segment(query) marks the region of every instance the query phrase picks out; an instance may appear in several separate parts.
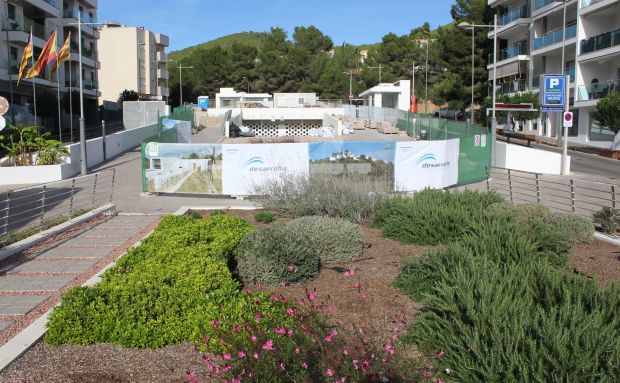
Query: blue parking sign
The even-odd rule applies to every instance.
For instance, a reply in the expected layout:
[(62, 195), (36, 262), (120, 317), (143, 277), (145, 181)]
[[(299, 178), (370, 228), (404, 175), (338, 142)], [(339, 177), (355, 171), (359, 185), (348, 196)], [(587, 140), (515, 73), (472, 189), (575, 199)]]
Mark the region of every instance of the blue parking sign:
[(541, 103), (542, 111), (549, 112), (559, 112), (563, 111), (564, 103), (565, 105), (566, 79), (565, 75), (543, 75), (543, 89), (541, 93), (542, 98)]

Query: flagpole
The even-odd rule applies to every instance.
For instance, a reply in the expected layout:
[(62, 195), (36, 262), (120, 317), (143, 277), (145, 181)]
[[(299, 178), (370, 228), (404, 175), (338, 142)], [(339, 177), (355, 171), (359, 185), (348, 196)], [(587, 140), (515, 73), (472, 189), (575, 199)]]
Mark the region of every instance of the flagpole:
[(59, 141), (62, 141), (62, 115), (61, 110), (60, 89), (60, 83), (59, 78), (58, 65), (57, 64), (59, 59), (58, 54), (58, 33), (56, 29), (56, 62), (55, 64), (57, 68), (56, 72), (57, 86), (57, 99), (58, 103), (59, 129)]
[[(36, 95), (36, 90), (35, 77), (37, 76), (35, 76), (31, 78), (33, 89), (33, 101), (34, 121), (34, 125), (37, 125), (37, 116)], [(34, 57), (34, 45), (32, 39), (33, 41), (32, 35), (33, 37), (32, 30), (32, 25), (31, 28), (30, 33), (31, 39), (32, 53), (31, 60), (32, 64), (32, 68), (34, 68), (35, 64)]]
[(69, 98), (70, 120), (70, 131), (71, 129), (70, 138), (72, 144), (74, 142), (73, 137), (73, 120), (72, 99), (72, 75), (71, 60), (70, 51), (69, 53), (69, 66), (68, 64), (69, 70)]

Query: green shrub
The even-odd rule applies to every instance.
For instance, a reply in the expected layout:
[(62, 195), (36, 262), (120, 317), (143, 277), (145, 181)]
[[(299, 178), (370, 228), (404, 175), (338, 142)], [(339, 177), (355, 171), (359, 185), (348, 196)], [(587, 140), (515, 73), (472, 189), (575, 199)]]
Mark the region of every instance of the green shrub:
[(542, 260), (502, 265), (487, 257), (475, 256), (461, 247), (460, 251), (446, 250), (434, 261), (428, 257), (407, 264), (396, 283), (409, 295), (422, 300), (423, 310), (409, 329), (407, 340), (416, 344), (426, 353), (445, 352), (438, 361), (441, 372), (445, 366), (453, 371), (443, 377), (452, 381), (472, 382), (476, 381), (517, 382), (591, 381), (612, 382), (620, 375), (620, 342), (618, 334), (620, 319), (620, 291), (616, 285), (600, 291), (595, 281), (553, 269)]
[(256, 222), (269, 223), (273, 222), (274, 220), (273, 214), (269, 212), (260, 212), (255, 215), (255, 220)]
[(600, 226), (602, 230), (606, 233), (611, 234), (615, 234), (620, 228), (620, 210), (614, 210), (608, 207), (605, 207), (593, 214), (593, 221)]
[(224, 215), (217, 215), (196, 221), (188, 216), (165, 217), (153, 234), (138, 247), (132, 249), (102, 276), (102, 282), (94, 287), (78, 287), (71, 289), (64, 295), (62, 304), (53, 311), (48, 322), (47, 342), (56, 345), (64, 343), (74, 344), (113, 343), (128, 347), (153, 348), (188, 341), (199, 342), (209, 317), (210, 310), (240, 299), (239, 287), (228, 268), (226, 262), (244, 236), (252, 227), (240, 219)]
[(356, 223), (371, 221), (375, 213), (383, 204), (386, 198), (386, 184), (383, 180), (379, 181), (371, 178), (365, 179), (356, 179), (331, 177), (327, 178), (319, 177), (303, 177), (286, 179), (264, 184), (255, 193), (264, 196), (257, 200), (264, 208), (295, 217), (312, 216), (326, 216), (343, 218)]
[(191, 218), (196, 220), (204, 218), (203, 217), (200, 213), (193, 211), (195, 212), (192, 212), (190, 216)]
[(292, 231), (292, 235), (306, 235), (310, 237), (311, 245), (316, 251), (319, 257), (322, 262), (338, 262), (347, 261), (360, 256), (362, 254), (363, 242), (363, 236), (359, 226), (343, 219), (317, 216), (309, 216), (300, 218), (290, 221), (287, 225), (288, 230)]
[(592, 241), (595, 229), (593, 224), (590, 220), (572, 213), (550, 213), (543, 218), (544, 222), (552, 227), (566, 237), (570, 243), (576, 244), (577, 243), (588, 243)]
[(412, 198), (400, 197), (389, 199), (377, 213), (373, 222), (375, 226), (381, 228), (384, 236), (408, 244), (435, 245), (452, 241), (461, 237), (471, 225), (471, 223), (480, 220), (488, 206), (501, 201), (501, 196), (495, 193), (483, 193), (470, 191), (458, 192), (447, 192), (429, 189), (416, 193)]
[(487, 209), (488, 216), (498, 216), (500, 217), (509, 216), (521, 222), (528, 223), (535, 219), (541, 219), (549, 214), (549, 209), (541, 204), (526, 203), (522, 204), (516, 204), (508, 202), (501, 202), (490, 205)]
[(309, 236), (302, 233), (293, 232), (284, 225), (276, 225), (258, 229), (245, 237), (239, 245), (237, 258), (239, 275), (243, 282), (248, 284), (277, 285), (283, 282), (290, 284), (303, 282), (315, 278), (319, 273), (320, 263), (318, 255)]
[(223, 210), (214, 210), (210, 212), (210, 216), (225, 215), (226, 215), (226, 212)]

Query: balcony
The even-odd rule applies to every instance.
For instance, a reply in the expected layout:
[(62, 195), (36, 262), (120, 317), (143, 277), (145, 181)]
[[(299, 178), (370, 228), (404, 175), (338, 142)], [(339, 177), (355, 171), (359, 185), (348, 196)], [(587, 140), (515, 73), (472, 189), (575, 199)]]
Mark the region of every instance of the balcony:
[[(528, 47), (527, 42), (523, 41), (519, 43), (507, 48), (498, 51), (498, 63), (502, 61), (517, 57), (521, 55), (528, 55)], [(494, 62), (493, 58), (493, 54), (489, 54), (489, 60), (488, 62), (492, 64)]]
[(523, 6), (523, 7), (512, 10), (503, 15), (498, 18), (498, 26), (504, 26), (513, 22), (519, 19), (529, 18), (529, 12), (527, 6)]
[(157, 73), (157, 77), (160, 79), (169, 79), (169, 74), (167, 70), (165, 69), (158, 69)]
[(586, 39), (582, 40), (580, 44), (580, 55), (582, 55), (593, 52), (609, 48), (620, 44), (620, 28), (613, 31), (608, 32)]
[(155, 33), (155, 43), (158, 45), (167, 46), (165, 47), (169, 46), (169, 37), (166, 35), (161, 34), (159, 33)]
[(78, 15), (80, 18), (82, 23), (96, 23), (96, 17), (92, 17), (85, 12), (84, 11), (80, 12), (78, 8), (74, 6), (74, 8), (65, 9), (63, 13), (63, 17), (69, 19), (73, 19), (78, 20)]
[(157, 61), (160, 62), (167, 62), (168, 60), (168, 55), (164, 52), (160, 52), (162, 51), (158, 52), (157, 53)]
[[(561, 27), (559, 29), (552, 31), (546, 33), (542, 36), (534, 39), (533, 44), (533, 50), (537, 50), (545, 47), (560, 43), (563, 41), (563, 31)], [(576, 24), (565, 27), (565, 40), (567, 40), (576, 37)]]
[[(98, 82), (94, 81), (90, 79), (85, 79), (85, 77), (82, 81), (83, 87), (83, 89), (90, 90), (97, 90), (98, 88)], [(67, 80), (65, 82), (65, 86), (68, 87), (78, 88), (79, 90), (79, 78), (77, 73), (73, 73), (72, 75), (72, 79), (71, 81)]]
[(26, 2), (35, 7), (40, 11), (45, 12), (46, 16), (56, 18), (60, 17), (60, 13), (62, 2), (61, 0), (29, 0)]
[[(95, 51), (88, 46), (84, 44), (82, 46), (82, 56), (88, 58), (92, 60), (96, 59), (95, 55)], [(79, 48), (78, 43), (72, 40), (70, 44), (72, 54), (73, 53), (77, 53), (79, 52)]]
[(609, 93), (613, 91), (620, 91), (620, 80), (609, 80), (605, 82), (596, 83), (588, 85), (580, 85), (578, 88), (578, 94), (577, 101), (585, 101), (596, 100), (605, 97)]
[[(517, 92), (524, 92), (527, 88), (525, 79), (519, 79), (517, 80), (511, 81), (503, 83), (496, 84), (496, 92), (498, 96), (511, 94)], [(488, 83), (489, 93), (490, 95), (492, 92), (492, 83)]]
[(585, 8), (600, 2), (605, 0), (581, 0), (581, 4), (580, 8)]
[(554, 2), (560, 2), (557, 0), (535, 0), (534, 5), (534, 10), (537, 10), (544, 7), (549, 4), (553, 3)]
[(168, 97), (169, 95), (169, 91), (167, 87), (163, 86), (158, 86), (157, 89), (158, 95), (165, 96), (163, 97)]

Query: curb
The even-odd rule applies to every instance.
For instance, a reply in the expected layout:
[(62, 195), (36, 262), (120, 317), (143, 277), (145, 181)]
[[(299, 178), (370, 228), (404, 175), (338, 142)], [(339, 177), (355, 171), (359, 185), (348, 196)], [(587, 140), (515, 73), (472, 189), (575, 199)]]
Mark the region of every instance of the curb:
[[(14, 361), (21, 356), (33, 346), (38, 341), (44, 336), (47, 331), (46, 324), (49, 316), (55, 307), (61, 304), (61, 299), (56, 305), (41, 316), (6, 343), (0, 347), (0, 373)], [(117, 260), (126, 255), (127, 250), (114, 260), (104, 267), (88, 280), (80, 286), (87, 287), (91, 287), (99, 283), (104, 272), (113, 267)], [(139, 241), (132, 245), (132, 247), (138, 246), (156, 230), (152, 230), (144, 236)]]
[(7, 258), (28, 248), (49, 238), (75, 226), (102, 214), (108, 213), (115, 214), (116, 212), (116, 204), (110, 203), (105, 205), (71, 220), (56, 226), (18, 242), (11, 244), (0, 250), (0, 260)]
[(620, 238), (614, 238), (610, 236), (597, 232), (595, 232), (594, 235), (595, 238), (615, 245), (620, 246)]
[(209, 205), (207, 206), (183, 206), (173, 213), (175, 215), (183, 215), (192, 210), (250, 210), (258, 210), (263, 208), (259, 206), (223, 206)]

